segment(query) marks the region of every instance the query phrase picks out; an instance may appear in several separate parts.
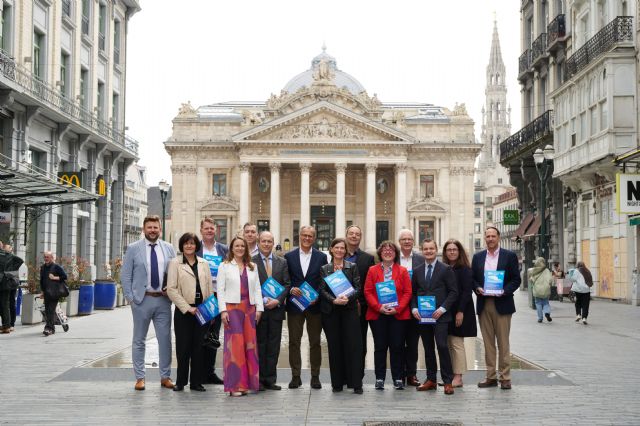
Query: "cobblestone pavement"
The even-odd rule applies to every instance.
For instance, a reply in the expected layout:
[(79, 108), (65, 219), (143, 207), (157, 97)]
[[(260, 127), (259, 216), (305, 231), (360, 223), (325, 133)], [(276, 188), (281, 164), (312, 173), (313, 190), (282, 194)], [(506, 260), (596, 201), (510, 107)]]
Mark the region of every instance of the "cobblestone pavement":
[(308, 385), (308, 370), (304, 373), (302, 389), (295, 390), (285, 388), (290, 376), (287, 368), (279, 369), (279, 383), (285, 387), (281, 392), (268, 391), (242, 398), (228, 398), (219, 386), (207, 386), (207, 393), (175, 392), (160, 388), (157, 369), (149, 368), (147, 375), (147, 391), (133, 391), (133, 373), (126, 367), (131, 341), (131, 317), (128, 307), (70, 319), (70, 333), (59, 332), (47, 338), (41, 336), (42, 325), (18, 327), (15, 333), (0, 336), (0, 364), (2, 368), (0, 392), (0, 424), (140, 424), (145, 423), (240, 424), (361, 424), (365, 421), (419, 421), (460, 422), (464, 424), (530, 424), (534, 425), (640, 424), (640, 366), (640, 308), (604, 301), (592, 301), (589, 325), (575, 324), (573, 306), (569, 303), (552, 302), (553, 322), (538, 324), (534, 310), (527, 309), (527, 293), (517, 293), (518, 312), (512, 317), (511, 352), (543, 370), (513, 370), (513, 390), (479, 389), (474, 384), (483, 377), (483, 370), (470, 371), (465, 377), (465, 387), (446, 397), (442, 391), (423, 393), (411, 389), (374, 391), (372, 371), (368, 370), (364, 395), (359, 396), (346, 391), (338, 394), (331, 393), (327, 367), (322, 370), (323, 390), (311, 390)]

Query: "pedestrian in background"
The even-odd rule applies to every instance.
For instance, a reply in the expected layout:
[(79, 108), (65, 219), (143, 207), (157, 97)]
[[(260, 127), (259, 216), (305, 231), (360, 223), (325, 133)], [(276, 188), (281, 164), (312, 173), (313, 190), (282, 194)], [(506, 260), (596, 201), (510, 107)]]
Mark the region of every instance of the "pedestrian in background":
[(0, 334), (7, 334), (14, 330), (16, 313), (15, 308), (15, 302), (16, 292), (19, 286), (18, 274), (17, 270), (24, 263), (22, 259), (12, 254), (12, 248), (7, 243), (4, 247), (0, 246), (0, 315), (2, 318), (2, 325), (0, 328)]
[(40, 297), (44, 298), (45, 306), (45, 327), (43, 333), (46, 337), (55, 333), (55, 313), (59, 298), (58, 288), (61, 283), (65, 283), (67, 279), (67, 275), (61, 266), (54, 263), (54, 255), (49, 251), (43, 252), (44, 258), (44, 263), (41, 267), (40, 274), (40, 283), (42, 292)]
[(464, 337), (477, 337), (476, 314), (472, 296), (473, 290), (473, 279), (468, 256), (462, 244), (458, 240), (452, 239), (446, 242), (443, 248), (442, 258), (444, 263), (452, 267), (456, 278), (458, 293), (457, 298), (451, 309), (455, 319), (449, 323), (449, 335), (448, 340), (454, 374), (452, 384), (454, 388), (463, 386), (463, 375), (467, 370)]
[(195, 234), (189, 232), (182, 235), (179, 241), (179, 251), (183, 254), (174, 258), (169, 262), (167, 284), (167, 294), (176, 307), (174, 311), (174, 331), (176, 340), (177, 376), (173, 391), (182, 391), (188, 382), (191, 390), (202, 392), (206, 390), (202, 384), (205, 377), (204, 370), (205, 353), (202, 348), (205, 333), (207, 326), (199, 323), (196, 317), (197, 307), (213, 294), (211, 274), (208, 262), (195, 255), (201, 248), (201, 243)]
[(576, 298), (575, 303), (576, 317), (575, 321), (580, 323), (581, 319), (584, 325), (587, 325), (587, 318), (589, 313), (590, 299), (590, 292), (593, 285), (593, 279), (590, 271), (582, 261), (579, 261), (576, 265), (576, 269), (572, 270), (569, 275), (569, 278), (572, 282), (571, 291), (575, 292)]
[[(10, 319), (11, 321), (10, 327), (10, 331), (14, 331), (16, 319), (17, 315), (16, 314), (17, 293), (19, 289), (20, 282), (19, 281), (19, 274), (18, 270), (24, 262), (20, 257), (20, 265), (14, 266), (16, 270), (6, 271), (11, 275), (11, 279), (14, 281), (10, 291), (9, 302)], [(9, 244), (4, 244), (4, 251), (8, 253), (13, 255), (13, 247)]]
[(543, 257), (538, 257), (535, 261), (534, 266), (528, 270), (529, 285), (532, 289), (532, 293), (536, 307), (537, 313), (537, 319), (538, 323), (543, 323), (543, 313), (548, 322), (552, 322), (551, 311), (549, 300), (551, 292), (551, 287), (553, 283), (553, 277), (551, 271), (550, 272)]

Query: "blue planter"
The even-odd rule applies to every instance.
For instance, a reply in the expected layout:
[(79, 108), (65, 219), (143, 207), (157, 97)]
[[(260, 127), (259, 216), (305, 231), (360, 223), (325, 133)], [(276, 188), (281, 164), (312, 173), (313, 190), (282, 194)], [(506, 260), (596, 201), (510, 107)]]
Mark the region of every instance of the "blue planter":
[(22, 295), (22, 289), (20, 288), (17, 289), (16, 309), (16, 316), (20, 316), (21, 315)]
[(116, 283), (112, 281), (104, 281), (96, 280), (94, 290), (94, 309), (114, 309), (116, 304), (117, 292)]
[(89, 284), (87, 285), (81, 285), (79, 291), (78, 311), (78, 315), (88, 315), (93, 312), (94, 298), (94, 284)]

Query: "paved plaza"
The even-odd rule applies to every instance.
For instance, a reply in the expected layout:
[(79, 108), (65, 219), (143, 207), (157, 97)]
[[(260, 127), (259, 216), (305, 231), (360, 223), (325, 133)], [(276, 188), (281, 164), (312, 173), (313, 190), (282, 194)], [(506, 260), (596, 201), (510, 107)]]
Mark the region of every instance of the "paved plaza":
[(55, 335), (44, 339), (41, 326), (17, 326), (15, 333), (0, 337), (0, 364), (3, 368), (0, 392), (0, 424), (138, 424), (142, 423), (205, 424), (359, 424), (369, 421), (402, 421), (474, 424), (525, 424), (582, 425), (591, 424), (640, 425), (640, 327), (640, 308), (606, 301), (593, 300), (588, 326), (575, 323), (573, 304), (552, 302), (553, 323), (537, 324), (534, 310), (527, 309), (527, 293), (519, 292), (516, 296), (518, 311), (513, 318), (511, 337), (514, 366), (512, 390), (478, 389), (475, 384), (484, 375), (480, 343), (469, 340), (471, 371), (465, 375), (465, 387), (446, 397), (440, 388), (438, 392), (394, 391), (388, 384), (385, 392), (373, 389), (372, 358), (368, 356), (364, 395), (355, 395), (347, 391), (337, 394), (331, 392), (326, 355), (323, 360), (323, 390), (310, 390), (308, 369), (303, 376), (303, 388), (296, 390), (285, 389), (291, 374), (287, 368), (286, 344), (280, 359), (279, 381), (283, 391), (269, 391), (241, 398), (228, 398), (220, 386), (207, 385), (207, 393), (175, 392), (160, 388), (158, 372), (153, 365), (156, 354), (150, 340), (148, 358), (147, 391), (136, 393), (130, 367), (131, 317), (128, 307), (71, 318), (69, 334), (59, 328)]

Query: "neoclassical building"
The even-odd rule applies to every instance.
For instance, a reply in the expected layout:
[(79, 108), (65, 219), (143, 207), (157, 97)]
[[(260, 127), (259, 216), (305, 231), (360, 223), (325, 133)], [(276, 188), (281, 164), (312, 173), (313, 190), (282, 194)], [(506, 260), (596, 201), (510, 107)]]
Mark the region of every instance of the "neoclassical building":
[(219, 241), (226, 242), (246, 221), (255, 222), (260, 230), (269, 229), (285, 250), (297, 245), (299, 225), (312, 224), (318, 229), (317, 247), (327, 249), (332, 238), (344, 235), (345, 226), (357, 223), (363, 230), (363, 248), (371, 251), (384, 239), (397, 239), (398, 230), (407, 227), (414, 231), (417, 241), (429, 236), (441, 243), (452, 237), (468, 242), (473, 230), (473, 209), (474, 161), (482, 146), (474, 142), (474, 123), (461, 103), (452, 110), (426, 103), (382, 103), (375, 94), (371, 97), (357, 79), (337, 67), (336, 60), (324, 51), (314, 58), (310, 68), (291, 79), (278, 95), (273, 94), (266, 102), (225, 102), (193, 108), (189, 103), (183, 104), (173, 122), (173, 132), (165, 146), (172, 159), (173, 198), (171, 215), (173, 219), (173, 240), (183, 232), (198, 230), (201, 217), (211, 216), (218, 222)]

